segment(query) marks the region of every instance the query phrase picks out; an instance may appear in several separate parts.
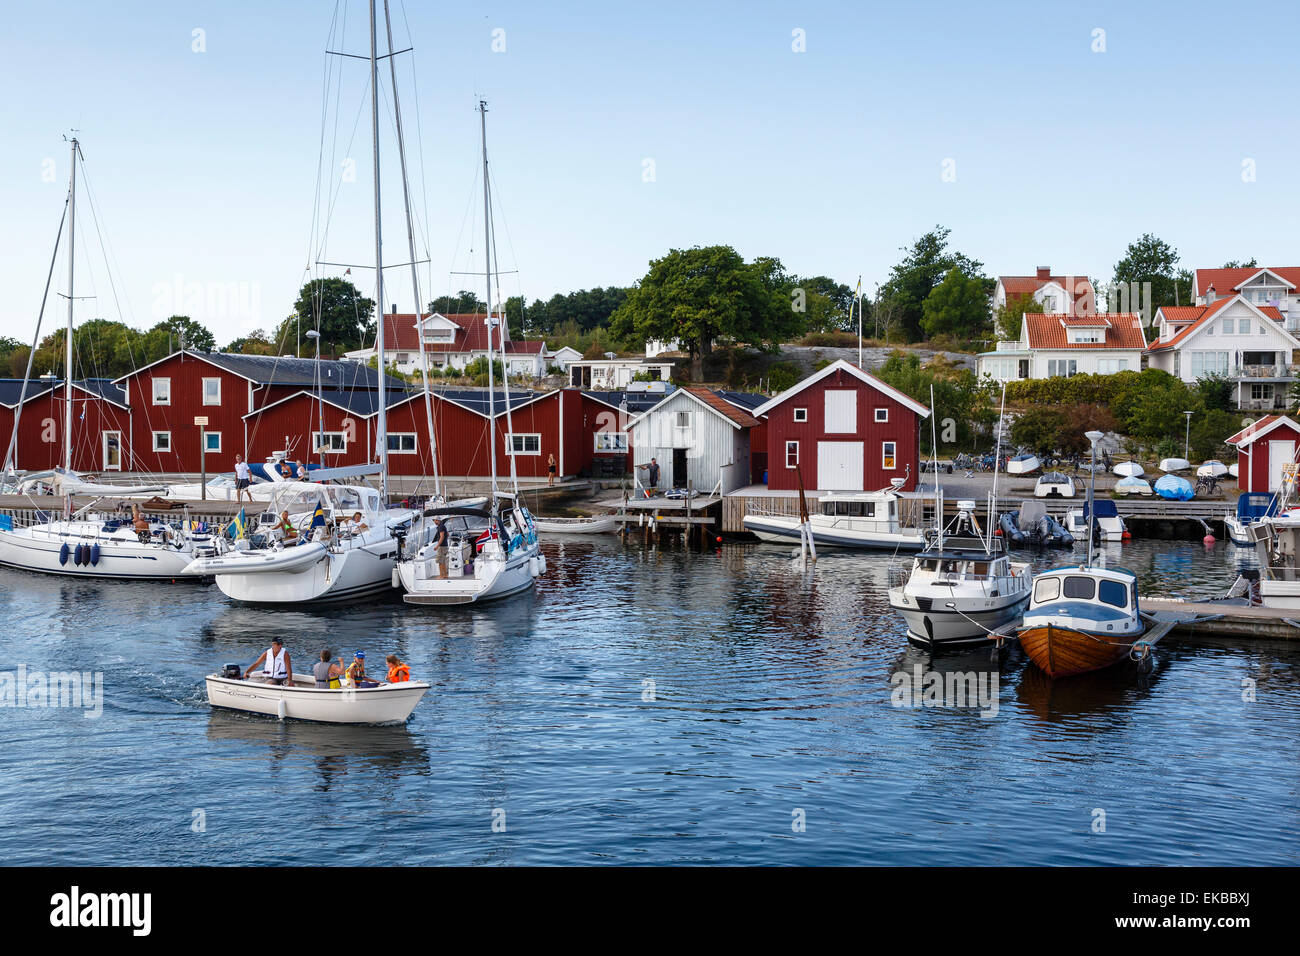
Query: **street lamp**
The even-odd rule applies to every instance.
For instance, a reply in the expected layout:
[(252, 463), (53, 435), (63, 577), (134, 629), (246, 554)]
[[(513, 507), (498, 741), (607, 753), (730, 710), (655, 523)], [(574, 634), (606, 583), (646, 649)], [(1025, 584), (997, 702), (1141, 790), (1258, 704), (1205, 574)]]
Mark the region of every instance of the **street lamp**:
[(1184, 460), (1190, 464), (1189, 449), (1190, 421), (1193, 414), (1192, 411), (1185, 411), (1182, 413), (1186, 416), (1185, 439), (1185, 449)]
[[(324, 457), (323, 398), (321, 394), (320, 371), (320, 333), (314, 329), (310, 329), (306, 332), (307, 338), (315, 340), (315, 356), (314, 377), (318, 403), (318, 424), (317, 445), (321, 467), (324, 467)], [(379, 374), (383, 374), (382, 368)]]
[(1095, 493), (1095, 471), (1097, 452), (1097, 445), (1104, 436), (1104, 433), (1098, 430), (1091, 430), (1084, 433), (1091, 446), (1091, 471), (1089, 488), (1087, 513), (1088, 519), (1088, 537), (1086, 566), (1090, 569), (1093, 553), (1093, 527), (1096, 521), (1094, 501)]

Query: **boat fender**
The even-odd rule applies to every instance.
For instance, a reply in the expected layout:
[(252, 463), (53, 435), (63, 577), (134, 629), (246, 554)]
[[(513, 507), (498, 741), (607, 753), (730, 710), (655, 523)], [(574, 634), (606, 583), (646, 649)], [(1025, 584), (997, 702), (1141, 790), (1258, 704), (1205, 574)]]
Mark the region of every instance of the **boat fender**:
[(66, 542), (64, 541), (59, 552), (59, 562), (61, 566), (66, 564), (68, 560), (70, 552), (70, 548)]
[(547, 560), (545, 555), (537, 555), (540, 562), (540, 573), (544, 574), (547, 570)]
[(97, 566), (99, 562), (101, 554), (100, 545), (97, 543), (91, 547), (90, 562), (92, 566)]
[(535, 578), (539, 576), (541, 572), (540, 567), (540, 562), (537, 556), (532, 556), (529, 560), (530, 570), (531, 576)]
[(285, 698), (281, 697), (277, 703), (277, 715), (278, 719), (283, 720), (286, 718), (287, 710)]
[(398, 568), (395, 565), (391, 573), (391, 586), (396, 589), (401, 587), (401, 582)]
[(73, 554), (73, 562), (75, 566), (81, 566), (83, 562), (82, 563), (83, 546), (79, 544), (73, 548), (72, 556)]

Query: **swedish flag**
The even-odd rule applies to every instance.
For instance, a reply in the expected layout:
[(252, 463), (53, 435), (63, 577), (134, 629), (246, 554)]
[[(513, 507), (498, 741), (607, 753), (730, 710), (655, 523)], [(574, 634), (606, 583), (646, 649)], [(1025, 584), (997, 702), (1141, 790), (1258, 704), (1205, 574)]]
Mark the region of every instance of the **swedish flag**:
[(322, 500), (318, 498), (318, 503), (314, 512), (307, 537), (310, 538), (316, 529), (325, 526), (324, 504)]
[(232, 538), (237, 539), (247, 536), (245, 527), (246, 521), (246, 515), (242, 506), (240, 512), (235, 517), (227, 528), (227, 532)]

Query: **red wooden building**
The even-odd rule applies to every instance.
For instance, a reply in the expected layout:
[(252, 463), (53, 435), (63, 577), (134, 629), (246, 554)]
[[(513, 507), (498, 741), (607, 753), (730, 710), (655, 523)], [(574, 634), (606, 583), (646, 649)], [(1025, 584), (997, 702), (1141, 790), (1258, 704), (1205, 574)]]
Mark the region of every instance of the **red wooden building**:
[[(125, 471), (131, 445), (131, 415), (122, 389), (106, 379), (89, 379), (74, 382), (72, 388), (72, 469), (84, 472)], [(7, 450), (17, 419), (18, 437), (14, 447), (13, 468), (28, 471), (41, 471), (64, 466), (64, 437), (67, 392), (62, 382), (30, 381), (19, 415), (18, 403), (22, 388), (22, 380), (6, 380), (0, 394), (5, 400), (0, 410), (0, 433)]]
[(1238, 487), (1243, 492), (1276, 492), (1281, 488), (1284, 467), (1295, 462), (1300, 443), (1300, 425), (1284, 415), (1270, 415), (1256, 421), (1227, 439), (1225, 443), (1238, 449)]
[(930, 410), (907, 395), (841, 359), (756, 408), (753, 416), (767, 419), (766, 434), (768, 487), (774, 490), (798, 490), (800, 471), (805, 489), (825, 491), (857, 491), (887, 488), (894, 478), (905, 479), (903, 490), (915, 490), (919, 473), (919, 429)]

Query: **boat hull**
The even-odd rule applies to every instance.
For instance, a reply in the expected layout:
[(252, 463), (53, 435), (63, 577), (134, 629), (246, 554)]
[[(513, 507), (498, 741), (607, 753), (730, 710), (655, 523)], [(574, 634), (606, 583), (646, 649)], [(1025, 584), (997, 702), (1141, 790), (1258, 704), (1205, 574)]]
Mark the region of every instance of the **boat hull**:
[(1022, 629), (1018, 635), (1021, 647), (1037, 667), (1052, 678), (1065, 677), (1099, 670), (1112, 666), (1127, 657), (1131, 644), (1141, 635), (1130, 633), (1119, 635), (1098, 635), (1070, 628), (1048, 624)]
[(296, 677), (294, 685), (277, 686), (257, 680), (246, 681), (212, 675), (206, 678), (207, 697), (211, 706), (281, 718), (345, 724), (400, 724), (405, 722), (431, 685), (423, 682), (408, 682), (400, 684), (385, 684), (374, 688), (322, 689)]
[[(820, 547), (829, 547), (877, 550), (920, 551), (925, 545), (924, 536), (919, 532), (883, 532), (845, 531), (822, 527), (812, 522), (813, 540)], [(800, 523), (798, 519), (750, 515), (746, 515), (743, 520), (743, 527), (762, 541), (780, 543), (798, 543), (800, 539)]]
[(302, 570), (277, 573), (239, 572), (216, 573), (215, 580), (222, 593), (235, 600), (254, 604), (337, 603), (390, 592), (397, 545), (391, 539), (380, 548), (356, 547), (340, 552), (320, 552), (316, 561)]
[[(63, 534), (0, 530), (0, 565), (40, 573), (87, 578), (126, 580), (196, 580), (200, 577), (185, 572), (194, 557), (188, 548), (179, 549), (163, 544), (143, 544), (137, 541), (113, 537), (92, 537), (71, 533)], [(75, 551), (78, 545), (99, 547), (98, 563), (77, 565), (71, 555), (60, 561), (64, 546)]]
[(890, 606), (907, 622), (909, 642), (917, 646), (932, 649), (988, 646), (990, 639), (989, 634), (1021, 619), (1031, 595), (1027, 589), (1019, 595), (1006, 595), (999, 599), (986, 599), (975, 602), (967, 600), (967, 604), (979, 603), (982, 607), (960, 607), (962, 613), (944, 608), (938, 600), (931, 602), (928, 610), (924, 609), (904, 592), (903, 587), (889, 590)]
[(534, 518), (535, 526), (538, 532), (548, 534), (593, 534), (610, 533), (616, 531), (618, 527), (618, 520), (613, 516), (585, 519), (556, 519)]
[(428, 564), (419, 560), (403, 561), (398, 564), (396, 576), (404, 590), (403, 599), (406, 603), (418, 605), (459, 605), (479, 603), (505, 598), (532, 588), (536, 577), (545, 571), (545, 560), (538, 549), (532, 548), (512, 555), (504, 561), (477, 559), (474, 575), (424, 576), (419, 566)]

